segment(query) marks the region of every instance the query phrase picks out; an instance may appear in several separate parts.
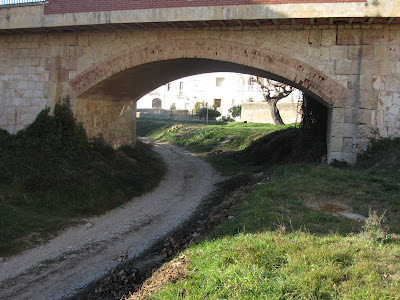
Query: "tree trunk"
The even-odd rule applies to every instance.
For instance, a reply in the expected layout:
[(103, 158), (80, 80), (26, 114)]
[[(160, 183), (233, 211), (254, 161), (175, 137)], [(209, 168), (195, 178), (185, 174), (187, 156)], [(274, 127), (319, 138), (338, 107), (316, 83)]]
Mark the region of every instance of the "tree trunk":
[(275, 125), (284, 125), (284, 123), (280, 115), (280, 113), (277, 107), (277, 104), (280, 99), (270, 99), (270, 101), (268, 101), (269, 105), (270, 105), (270, 109), (271, 115)]

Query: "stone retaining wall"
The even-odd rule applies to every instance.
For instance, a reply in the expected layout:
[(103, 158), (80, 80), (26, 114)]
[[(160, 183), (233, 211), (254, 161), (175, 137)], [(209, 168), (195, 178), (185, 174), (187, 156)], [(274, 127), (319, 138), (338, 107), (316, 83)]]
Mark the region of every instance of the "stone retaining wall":
[[(241, 113), (241, 120), (243, 121), (261, 123), (267, 123), (274, 124), (271, 114), (270, 109), (270, 105), (265, 102), (252, 102), (247, 103), (243, 103)], [(277, 106), (279, 110), (282, 119), (285, 124), (290, 124), (297, 123), (297, 124), (301, 122), (301, 103), (280, 103), (278, 102)]]

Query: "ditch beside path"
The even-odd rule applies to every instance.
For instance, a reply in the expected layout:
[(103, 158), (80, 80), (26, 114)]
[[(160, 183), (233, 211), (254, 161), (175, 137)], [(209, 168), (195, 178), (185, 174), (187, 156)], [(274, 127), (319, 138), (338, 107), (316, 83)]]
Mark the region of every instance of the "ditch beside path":
[(119, 264), (140, 254), (150, 247), (158, 240), (177, 227), (191, 215), (202, 201), (214, 188), (214, 184), (223, 179), (203, 160), (181, 148), (165, 143), (155, 142), (153, 149), (162, 156), (168, 168), (165, 177), (157, 188), (153, 191), (140, 197), (134, 198), (129, 202), (101, 216), (88, 219), (86, 223), (79, 226), (68, 229), (46, 244), (30, 250), (8, 259), (0, 264), (0, 299), (59, 299), (70, 296), (89, 284), (105, 275)]

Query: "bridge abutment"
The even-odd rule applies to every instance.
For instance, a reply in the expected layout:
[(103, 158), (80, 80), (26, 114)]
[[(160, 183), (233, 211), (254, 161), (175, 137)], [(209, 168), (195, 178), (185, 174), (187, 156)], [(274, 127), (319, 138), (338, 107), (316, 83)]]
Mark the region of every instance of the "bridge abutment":
[(132, 101), (116, 101), (98, 100), (76, 99), (76, 113), (78, 121), (83, 123), (86, 131), (89, 137), (101, 137), (110, 145), (115, 148), (126, 145), (134, 146), (136, 142), (136, 102)]

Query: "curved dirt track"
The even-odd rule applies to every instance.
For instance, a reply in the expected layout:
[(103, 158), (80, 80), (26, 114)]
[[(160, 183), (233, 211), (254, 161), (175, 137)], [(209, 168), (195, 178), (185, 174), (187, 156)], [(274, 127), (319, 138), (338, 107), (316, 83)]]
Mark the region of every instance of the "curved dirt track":
[(121, 207), (117, 208), (102, 216), (86, 220), (88, 224), (68, 229), (60, 235), (43, 246), (38, 247), (11, 258), (0, 264), (0, 299), (59, 299), (72, 295), (83, 287), (105, 275), (110, 269), (114, 268), (123, 260), (137, 256), (188, 218), (213, 188), (213, 185), (221, 179), (208, 164), (199, 158), (180, 148), (168, 144), (156, 143), (153, 149), (162, 156), (168, 167), (168, 171), (164, 179), (154, 191), (141, 197), (135, 198)]

